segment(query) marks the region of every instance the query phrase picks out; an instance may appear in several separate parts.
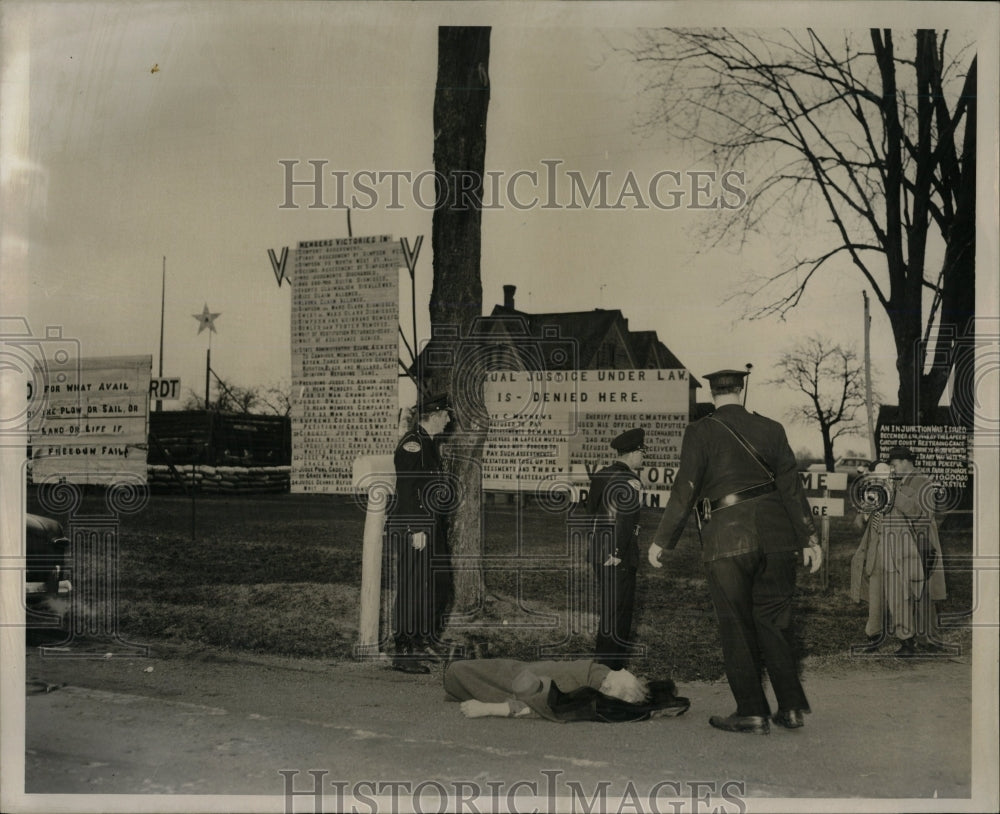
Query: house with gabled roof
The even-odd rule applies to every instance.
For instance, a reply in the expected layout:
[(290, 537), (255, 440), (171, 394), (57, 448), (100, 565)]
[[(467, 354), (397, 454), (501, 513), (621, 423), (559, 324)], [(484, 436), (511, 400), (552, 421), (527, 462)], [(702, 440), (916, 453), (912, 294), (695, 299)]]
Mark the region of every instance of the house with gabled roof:
[[(496, 305), (488, 316), (478, 318), (472, 330), (476, 337), (491, 347), (488, 369), (565, 370), (688, 369), (659, 339), (656, 331), (631, 331), (627, 319), (619, 309), (598, 309), (574, 312), (551, 312), (530, 314), (515, 308), (516, 286), (504, 285), (504, 303)], [(418, 371), (422, 365), (436, 366), (442, 362), (434, 360), (443, 342), (433, 337), (422, 349), (415, 367)], [(689, 371), (689, 412), (692, 417), (698, 412), (696, 395), (701, 385)]]

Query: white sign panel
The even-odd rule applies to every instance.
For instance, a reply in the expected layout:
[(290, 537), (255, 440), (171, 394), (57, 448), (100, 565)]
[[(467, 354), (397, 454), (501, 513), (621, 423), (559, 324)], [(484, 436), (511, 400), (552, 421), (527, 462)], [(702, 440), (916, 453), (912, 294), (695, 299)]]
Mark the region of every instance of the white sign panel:
[(405, 263), (400, 244), (389, 235), (300, 242), (294, 254), (291, 323), (292, 383), (295, 396), (290, 416), (292, 432), (291, 492), (301, 493), (351, 493), (353, 460), (362, 455), (391, 454), (397, 441), (398, 381), (398, 271)]
[(41, 415), (29, 415), (33, 482), (64, 480), (69, 483), (108, 484), (121, 481), (146, 483), (148, 405), (152, 356), (141, 356), (49, 360), (36, 378), (44, 382), (44, 397), (33, 406)]
[(179, 400), (181, 397), (181, 381), (179, 377), (166, 378), (165, 377), (151, 379), (149, 390), (151, 398), (155, 400)]
[(807, 500), (811, 508), (813, 516), (818, 518), (827, 517), (839, 517), (844, 515), (844, 498), (820, 498), (807, 496)]
[(817, 472), (808, 471), (799, 473), (804, 490), (819, 491), (825, 490), (840, 491), (847, 489), (847, 481), (848, 477), (846, 473), (826, 472)]
[(646, 428), (646, 455), (640, 475), (648, 505), (664, 505), (679, 461), (681, 441), (689, 419), (689, 375), (684, 369), (644, 370), (503, 371), (488, 373), (483, 395), (491, 420), (484, 456), (484, 489), (535, 492), (551, 488), (556, 484), (588, 485), (590, 473), (610, 463), (616, 455), (609, 442), (626, 429), (639, 426)]

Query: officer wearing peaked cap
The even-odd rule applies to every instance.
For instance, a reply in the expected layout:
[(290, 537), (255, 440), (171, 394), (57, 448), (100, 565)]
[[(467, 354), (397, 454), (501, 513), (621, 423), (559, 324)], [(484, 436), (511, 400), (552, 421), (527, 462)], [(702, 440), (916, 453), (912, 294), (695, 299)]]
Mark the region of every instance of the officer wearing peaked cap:
[[(649, 562), (659, 569), (662, 550), (676, 547), (691, 511), (697, 510), (706, 577), (718, 618), (726, 675), (738, 708), (732, 716), (712, 716), (709, 724), (725, 731), (768, 734), (771, 720), (785, 728), (799, 728), (809, 707), (797, 673), (796, 659), (788, 637), (799, 552), (803, 550), (804, 562), (816, 572), (822, 558), (809, 507), (783, 427), (778, 423), (743, 408), (740, 396), (747, 372), (723, 369), (707, 375), (716, 409), (713, 415), (688, 425), (683, 438), (680, 462), (668, 503), (649, 549)], [(761, 670), (766, 667), (779, 709), (771, 719), (770, 707), (761, 683)]]
[(450, 508), (448, 496), (454, 493), (444, 473), (442, 461), (435, 438), (444, 432), (451, 420), (451, 403), (445, 394), (421, 399), (417, 407), (417, 422), (414, 428), (402, 436), (395, 451), (396, 497), (387, 524), (390, 551), (395, 550), (397, 569), (397, 590), (393, 609), (394, 643), (393, 668), (407, 673), (427, 673), (430, 669), (421, 662), (423, 658), (437, 658), (436, 646), (451, 592), (450, 560), (447, 544), (447, 513)]
[(641, 487), (637, 471), (643, 462), (645, 431), (640, 427), (627, 430), (612, 440), (611, 445), (617, 455), (616, 461), (592, 475), (587, 504), (588, 513), (594, 516), (589, 543), (589, 559), (594, 570), (599, 613), (598, 630), (595, 642), (595, 660), (613, 669), (624, 669), (627, 665), (635, 599), (636, 577), (639, 560), (638, 538), (641, 503)]

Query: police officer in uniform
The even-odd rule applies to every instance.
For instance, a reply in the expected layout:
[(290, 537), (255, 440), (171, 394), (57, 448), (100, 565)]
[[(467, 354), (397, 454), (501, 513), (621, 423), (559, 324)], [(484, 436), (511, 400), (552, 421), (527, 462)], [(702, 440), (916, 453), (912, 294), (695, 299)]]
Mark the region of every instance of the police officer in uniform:
[(617, 454), (616, 461), (592, 475), (587, 504), (588, 514), (595, 516), (589, 543), (589, 558), (595, 574), (599, 613), (598, 631), (595, 642), (595, 660), (613, 669), (625, 669), (628, 659), (636, 586), (636, 577), (639, 558), (638, 539), (641, 502), (641, 487), (637, 470), (641, 467), (644, 451), (644, 428), (634, 428), (620, 434), (610, 444)]
[[(811, 514), (782, 425), (743, 408), (740, 396), (747, 372), (726, 369), (707, 375), (716, 409), (713, 415), (688, 425), (683, 438), (680, 463), (669, 500), (649, 550), (650, 563), (659, 569), (662, 550), (675, 548), (691, 511), (697, 509), (707, 581), (717, 614), (727, 678), (738, 707), (733, 715), (710, 717), (711, 726), (727, 731), (768, 734), (771, 720), (787, 729), (801, 727), (809, 705), (798, 677), (796, 658), (787, 634), (790, 627), (799, 551), (814, 573), (823, 561)], [(765, 666), (779, 706), (773, 717), (760, 678)]]
[(450, 584), (450, 574), (447, 561), (447, 507), (451, 493), (435, 438), (444, 432), (451, 420), (451, 407), (447, 395), (424, 399), (417, 407), (417, 424), (412, 430), (404, 434), (395, 450), (396, 498), (387, 526), (390, 550), (395, 552), (397, 568), (397, 589), (393, 611), (394, 639), (393, 669), (409, 673), (428, 673), (429, 669), (421, 659), (440, 658), (434, 647), (442, 625)]

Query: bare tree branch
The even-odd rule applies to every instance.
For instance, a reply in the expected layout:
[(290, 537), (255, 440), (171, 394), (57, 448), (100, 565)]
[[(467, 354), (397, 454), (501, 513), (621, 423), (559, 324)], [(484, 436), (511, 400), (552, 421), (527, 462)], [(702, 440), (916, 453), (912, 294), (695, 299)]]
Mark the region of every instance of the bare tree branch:
[[(849, 260), (888, 315), (896, 345), (900, 416), (914, 423), (940, 400), (951, 368), (941, 368), (938, 354), (932, 372), (924, 371), (930, 337), (954, 336), (965, 342), (965, 324), (947, 303), (974, 303), (974, 232), (972, 225), (974, 175), (966, 167), (975, 158), (970, 131), (976, 110), (975, 55), (971, 43), (954, 43), (947, 32), (870, 30), (866, 40), (846, 31), (839, 39), (825, 38), (814, 30), (736, 31), (725, 29), (644, 29), (624, 50), (647, 71), (647, 94), (656, 106), (645, 126), (705, 151), (699, 158), (725, 168), (751, 168), (744, 206), (703, 225), (702, 241), (708, 248), (733, 241), (740, 245), (777, 227), (787, 236), (777, 271), (749, 280), (738, 296), (749, 318), (783, 317), (802, 301), (811, 280), (837, 258)], [(809, 230), (811, 244), (820, 246), (809, 258), (792, 258), (801, 239), (794, 229), (822, 211), (826, 226)], [(943, 249), (948, 260), (931, 276), (925, 265)], [(965, 139), (960, 161), (957, 139)]]

